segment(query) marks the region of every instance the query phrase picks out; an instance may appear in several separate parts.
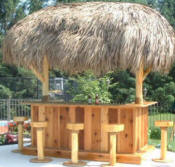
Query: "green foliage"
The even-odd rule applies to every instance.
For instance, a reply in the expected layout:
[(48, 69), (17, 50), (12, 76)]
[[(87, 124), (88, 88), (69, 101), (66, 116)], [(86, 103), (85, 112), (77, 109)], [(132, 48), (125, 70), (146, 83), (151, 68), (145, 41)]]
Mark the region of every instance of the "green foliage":
[(111, 95), (108, 90), (109, 86), (110, 88), (109, 81), (109, 77), (106, 76), (98, 79), (90, 72), (85, 72), (84, 74), (75, 76), (72, 80), (68, 81), (67, 86), (68, 88), (67, 93), (71, 95), (73, 97), (72, 102), (76, 102), (87, 103), (88, 101), (88, 96), (91, 96), (93, 103), (95, 103), (95, 97), (98, 93), (99, 98), (101, 103), (110, 103), (110, 99)]
[(160, 128), (154, 127), (153, 127), (149, 130), (151, 131), (150, 134), (150, 138), (153, 139), (160, 139), (161, 137), (161, 132)]
[(6, 87), (2, 85), (0, 85), (0, 98), (4, 98), (2, 99), (8, 98), (12, 96), (12, 93), (9, 88)]
[(6, 140), (6, 139), (5, 135), (0, 135), (0, 145), (5, 144)]
[(124, 103), (133, 102), (135, 99), (135, 79), (129, 72), (125, 71), (117, 71), (110, 74), (111, 80), (112, 85), (109, 90), (112, 95), (112, 101), (115, 103)]

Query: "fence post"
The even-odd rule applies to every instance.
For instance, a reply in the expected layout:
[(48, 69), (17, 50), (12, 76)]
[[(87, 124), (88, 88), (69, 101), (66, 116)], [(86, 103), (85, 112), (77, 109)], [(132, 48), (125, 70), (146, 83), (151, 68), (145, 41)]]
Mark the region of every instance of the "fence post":
[(7, 119), (9, 122), (11, 118), (10, 114), (11, 110), (10, 103), (11, 103), (11, 99), (10, 96), (7, 100)]

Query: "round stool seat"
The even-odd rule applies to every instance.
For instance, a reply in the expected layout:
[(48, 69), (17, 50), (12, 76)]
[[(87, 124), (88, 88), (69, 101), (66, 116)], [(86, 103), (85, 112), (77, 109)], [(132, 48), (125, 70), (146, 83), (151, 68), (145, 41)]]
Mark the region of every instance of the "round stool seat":
[(161, 128), (166, 127), (164, 128), (168, 127), (172, 127), (173, 125), (173, 121), (156, 121), (155, 124), (155, 126), (159, 127), (163, 127)]
[(68, 123), (67, 125), (67, 129), (75, 131), (83, 130), (84, 128), (84, 124), (78, 123)]
[(14, 119), (12, 119), (16, 122), (23, 122), (27, 120), (29, 118), (25, 117), (14, 117)]
[(31, 126), (37, 128), (43, 128), (47, 127), (48, 123), (43, 121), (44, 122), (31, 122)]
[(111, 133), (115, 133), (120, 132), (124, 130), (124, 124), (104, 124), (103, 126), (103, 130), (106, 132)]

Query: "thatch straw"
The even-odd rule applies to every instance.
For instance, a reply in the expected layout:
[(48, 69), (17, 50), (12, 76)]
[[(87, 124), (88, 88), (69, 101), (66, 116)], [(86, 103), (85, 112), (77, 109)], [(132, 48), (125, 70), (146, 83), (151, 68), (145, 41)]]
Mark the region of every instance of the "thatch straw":
[(124, 69), (129, 69), (134, 73), (139, 67), (140, 61), (143, 60), (145, 69), (151, 66), (153, 71), (167, 72), (170, 68), (175, 58), (175, 34), (173, 29), (164, 17), (160, 15), (157, 11), (145, 6), (139, 4), (125, 3), (101, 2), (88, 2), (90, 3), (63, 4), (59, 6), (45, 8), (28, 16), (19, 22), (10, 29), (4, 41), (3, 48), (3, 60), (7, 63), (29, 68), (31, 64), (39, 71), (41, 71), (42, 67), (43, 56), (47, 56), (49, 62), (50, 68), (55, 68), (73, 73), (80, 72), (89, 69), (93, 70), (97, 74), (105, 73), (117, 68)]

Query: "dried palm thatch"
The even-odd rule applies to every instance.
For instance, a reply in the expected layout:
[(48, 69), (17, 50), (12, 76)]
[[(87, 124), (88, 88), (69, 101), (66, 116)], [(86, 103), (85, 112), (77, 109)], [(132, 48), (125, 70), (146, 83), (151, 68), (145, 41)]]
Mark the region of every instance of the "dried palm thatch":
[(139, 68), (141, 61), (143, 64), (143, 68), (146, 69), (150, 67), (155, 71), (167, 72), (171, 66), (175, 59), (175, 34), (173, 29), (164, 17), (160, 15), (157, 11), (145, 6), (139, 4), (125, 3), (101, 2), (90, 2), (88, 3), (64, 4), (54, 7), (48, 7), (32, 14), (20, 21), (9, 30), (3, 44), (3, 60), (7, 63), (19, 66), (23, 66), (28, 68), (32, 65), (37, 71), (42, 71), (43, 56), (47, 57), (50, 69), (54, 68), (73, 73), (81, 72), (90, 69), (97, 74), (105, 73), (117, 68), (124, 69), (130, 69), (131, 72), (135, 73)]

